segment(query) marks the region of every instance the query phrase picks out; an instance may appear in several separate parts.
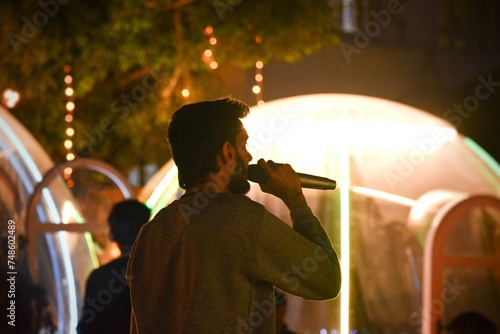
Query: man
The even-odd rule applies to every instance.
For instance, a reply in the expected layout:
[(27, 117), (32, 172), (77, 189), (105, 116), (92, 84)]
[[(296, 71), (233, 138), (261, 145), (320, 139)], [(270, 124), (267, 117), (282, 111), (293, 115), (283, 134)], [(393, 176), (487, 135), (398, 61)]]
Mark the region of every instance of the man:
[(228, 98), (206, 101), (183, 106), (173, 114), (168, 130), (168, 138), (174, 161), (178, 168), (179, 185), (186, 190), (183, 196), (160, 211), (141, 231), (134, 245), (127, 271), (132, 303), (131, 333), (275, 333), (275, 309), (274, 288), (312, 300), (334, 299), (339, 292), (341, 280), (339, 261), (323, 228), (306, 203), (298, 176), (289, 165), (266, 162), (262, 159), (257, 162), (267, 175), (267, 184), (261, 185), (261, 189), (280, 198), (291, 211), (293, 229), (264, 208), (244, 195), (250, 187), (247, 177), (247, 169), (252, 157), (246, 149), (247, 133), (240, 119), (248, 115), (249, 107), (240, 101)]
[(128, 334), (130, 329), (130, 317), (131, 311), (129, 287), (125, 278), (125, 272), (131, 249), (139, 230), (150, 219), (150, 209), (142, 203), (134, 199), (127, 199), (114, 205), (108, 217), (108, 222), (110, 229), (110, 239), (116, 242), (121, 252), (120, 257), (93, 271), (87, 280), (83, 311), (78, 327), (78, 333), (82, 334), (119, 333)]

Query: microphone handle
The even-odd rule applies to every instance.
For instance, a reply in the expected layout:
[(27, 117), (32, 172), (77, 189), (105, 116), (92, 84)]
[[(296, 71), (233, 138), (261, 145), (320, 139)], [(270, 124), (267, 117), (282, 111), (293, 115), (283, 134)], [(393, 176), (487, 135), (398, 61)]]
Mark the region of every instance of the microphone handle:
[(336, 187), (336, 181), (325, 177), (323, 177), (312, 175), (300, 173), (297, 173), (301, 182), (301, 184), (303, 188), (307, 188), (325, 190), (334, 190)]
[[(318, 189), (323, 190), (332, 190), (336, 188), (336, 181), (334, 180), (323, 177), (301, 173), (297, 173), (301, 182), (301, 186), (304, 188)], [(264, 171), (257, 165), (253, 164), (248, 166), (248, 180), (258, 183), (263, 184), (267, 183), (267, 177)]]

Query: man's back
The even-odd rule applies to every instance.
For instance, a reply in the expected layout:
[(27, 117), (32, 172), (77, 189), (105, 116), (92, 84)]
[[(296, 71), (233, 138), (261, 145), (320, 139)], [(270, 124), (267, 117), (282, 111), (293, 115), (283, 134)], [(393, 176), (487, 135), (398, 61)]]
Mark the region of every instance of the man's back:
[[(326, 251), (298, 233), (270, 213), (261, 205), (244, 196), (225, 193), (203, 202), (194, 195), (176, 201), (160, 212), (151, 222), (144, 226), (135, 244), (127, 274), (131, 290), (133, 312), (132, 317), (132, 332), (149, 333), (154, 332), (183, 333), (272, 333), (274, 329), (274, 297), (273, 286), (309, 299), (326, 299), (336, 297), (340, 283), (331, 281), (338, 267), (337, 259), (326, 234), (308, 208), (302, 216), (306, 222), (301, 225), (314, 238), (328, 245)], [(294, 273), (294, 267), (300, 267), (306, 259), (326, 262), (305, 276)], [(333, 265), (326, 264), (329, 259)]]
[(83, 310), (79, 325), (78, 333), (82, 334), (117, 333), (129, 333), (131, 308), (129, 287), (125, 278), (125, 272), (128, 260), (128, 256), (124, 256), (114, 260), (107, 264), (98, 268), (91, 273), (87, 282), (86, 291)]

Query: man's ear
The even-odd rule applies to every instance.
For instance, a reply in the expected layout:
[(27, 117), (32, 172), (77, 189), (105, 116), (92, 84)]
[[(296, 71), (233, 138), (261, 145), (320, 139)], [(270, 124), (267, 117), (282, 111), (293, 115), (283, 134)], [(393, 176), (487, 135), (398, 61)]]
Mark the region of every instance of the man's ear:
[(228, 141), (226, 141), (223, 145), (221, 149), (221, 156), (224, 163), (227, 163), (232, 160), (235, 156), (235, 150), (232, 144)]

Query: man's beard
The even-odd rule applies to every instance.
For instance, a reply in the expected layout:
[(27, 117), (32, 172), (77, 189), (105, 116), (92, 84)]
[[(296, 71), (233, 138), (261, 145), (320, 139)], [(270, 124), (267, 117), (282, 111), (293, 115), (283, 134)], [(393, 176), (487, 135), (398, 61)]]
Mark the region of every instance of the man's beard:
[(235, 194), (246, 194), (250, 189), (250, 184), (247, 179), (247, 172), (248, 168), (247, 167), (241, 158), (238, 152), (236, 152), (236, 166), (234, 174), (230, 178), (229, 185), (229, 189), (230, 193)]

